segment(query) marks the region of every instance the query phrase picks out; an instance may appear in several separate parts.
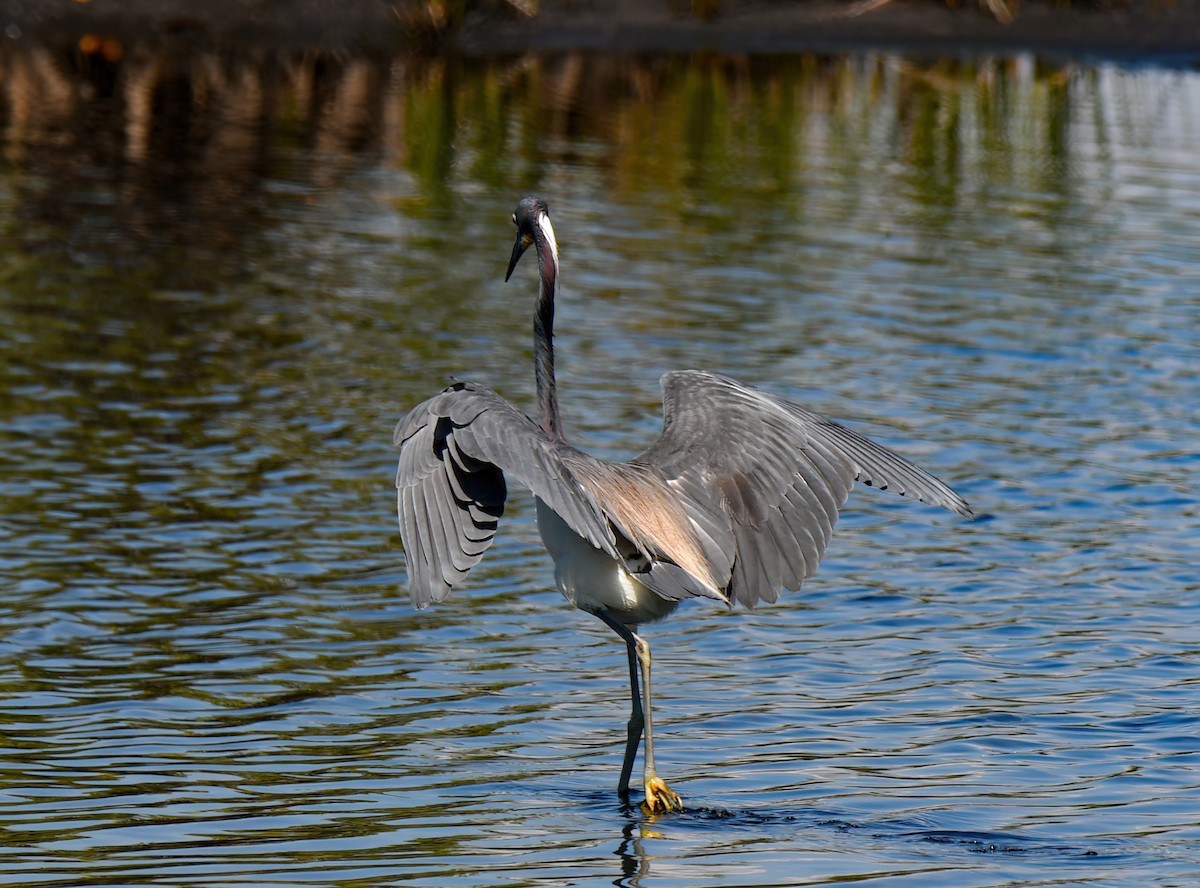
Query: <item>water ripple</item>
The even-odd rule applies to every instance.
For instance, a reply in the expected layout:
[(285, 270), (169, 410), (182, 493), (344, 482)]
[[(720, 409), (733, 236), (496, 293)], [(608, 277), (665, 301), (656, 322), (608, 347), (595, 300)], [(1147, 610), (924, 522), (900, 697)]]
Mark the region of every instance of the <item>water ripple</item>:
[[(450, 127), (458, 157), (435, 186), (417, 148), (341, 152), (282, 139), (254, 203), (268, 230), (225, 257), (187, 229), (194, 251), (178, 259), (124, 215), (115, 172), (94, 172), (112, 200), (61, 197), (55, 238), (35, 233), (0, 261), (0, 441), (0, 723), (0, 859), (12, 884), (568, 884), (773, 886), (875, 880), (934, 885), (1190, 884), (1200, 879), (1200, 685), (1195, 593), (1197, 382), (1200, 172), (1194, 158), (1196, 75), (1074, 66), (1046, 76), (1025, 60), (924, 68), (899, 58), (833, 62), (667, 60), (635, 71), (643, 104), (584, 109), (533, 170), (489, 145), (541, 114), (540, 92), (509, 105), (493, 92), (541, 79), (498, 60), (444, 78), (403, 65), (381, 80), (416, 133), (447, 98), (479, 108)], [(659, 764), (690, 805), (681, 815), (653, 818), (614, 797), (628, 705), (624, 652), (604, 627), (561, 602), (526, 499), (514, 495), (497, 544), (460, 593), (420, 614), (409, 608), (392, 508), (390, 426), (450, 373), (475, 376), (529, 405), (528, 280), (501, 285), (511, 196), (533, 184), (552, 196), (567, 270), (559, 337), (564, 403), (577, 438), (608, 457), (634, 454), (658, 431), (656, 376), (665, 369), (704, 364), (804, 401), (900, 448), (959, 486), (986, 516), (968, 523), (873, 491), (857, 491), (818, 577), (776, 605), (733, 614), (696, 602), (654, 627)], [(45, 185), (0, 173), (0, 216), (38, 219)], [(1139, 117), (1141, 89), (1161, 90), (1161, 116)], [(597, 82), (625, 67), (595, 59)]]

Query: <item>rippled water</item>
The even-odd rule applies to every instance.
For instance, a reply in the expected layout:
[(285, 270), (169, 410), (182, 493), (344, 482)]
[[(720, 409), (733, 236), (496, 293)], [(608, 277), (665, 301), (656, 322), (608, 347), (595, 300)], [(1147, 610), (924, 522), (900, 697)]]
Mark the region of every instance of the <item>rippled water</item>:
[[(0, 870), (9, 884), (801, 885), (843, 880), (902, 885), (1192, 884), (1200, 880), (1200, 676), (1197, 358), (1200, 353), (1200, 81), (1194, 73), (1010, 61), (918, 63), (897, 59), (524, 59), (483, 63), (350, 62), (328, 68), (198, 59), (157, 68), (131, 54), (113, 81), (61, 70), (36, 53), (5, 55), (0, 277), (0, 607)], [(496, 545), (460, 594), (420, 614), (409, 609), (393, 509), (391, 426), (451, 374), (477, 379), (530, 406), (531, 269), (503, 285), (515, 198), (532, 190), (550, 200), (567, 278), (559, 322), (564, 410), (576, 440), (612, 458), (634, 453), (657, 433), (658, 374), (690, 365), (720, 370), (832, 414), (912, 456), (955, 485), (987, 517), (971, 522), (866, 489), (855, 493), (819, 575), (777, 605), (733, 614), (696, 602), (645, 632), (655, 646), (659, 765), (690, 808), (655, 819), (615, 799), (627, 708), (624, 650), (607, 629), (560, 600), (525, 496), (515, 496)]]

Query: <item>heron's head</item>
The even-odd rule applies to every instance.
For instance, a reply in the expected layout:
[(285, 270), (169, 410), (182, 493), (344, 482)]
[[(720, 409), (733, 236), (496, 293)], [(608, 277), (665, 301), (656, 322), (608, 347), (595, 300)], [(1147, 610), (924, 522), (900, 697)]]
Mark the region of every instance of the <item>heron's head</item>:
[(534, 197), (526, 197), (519, 202), (512, 216), (512, 220), (517, 228), (517, 236), (505, 278), (506, 283), (509, 280), (520, 258), (529, 247), (539, 240), (548, 245), (557, 265), (557, 246), (553, 230), (549, 218), (547, 205), (542, 199)]

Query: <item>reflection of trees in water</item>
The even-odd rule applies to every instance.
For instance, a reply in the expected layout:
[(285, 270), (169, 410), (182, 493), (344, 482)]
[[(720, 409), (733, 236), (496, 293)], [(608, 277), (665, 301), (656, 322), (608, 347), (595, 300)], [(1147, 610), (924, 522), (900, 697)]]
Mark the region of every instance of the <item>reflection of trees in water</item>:
[(12, 50), (0, 57), (0, 113), (4, 113), (4, 158), (20, 175), (16, 179), (25, 243), (45, 249), (62, 240), (74, 257), (87, 263), (94, 253), (106, 263), (143, 263), (147, 248), (159, 255), (183, 248), (200, 266), (223, 258), (262, 226), (267, 207), (264, 182), (297, 173), (285, 164), (290, 148), (309, 148), (318, 153), (351, 154), (379, 141), (375, 132), (387, 67), (364, 60), (335, 60), (315, 53), (284, 60), (271, 56), (228, 58), (212, 53), (129, 50), (55, 52), (45, 46)]
[[(267, 223), (270, 179), (319, 188), (335, 185), (344, 160), (368, 157), (408, 171), (426, 198), (440, 203), (460, 179), (514, 192), (538, 186), (549, 163), (599, 165), (618, 192), (667, 194), (689, 203), (740, 191), (765, 197), (783, 188), (819, 187), (832, 174), (851, 177), (860, 164), (880, 162), (880, 152), (908, 168), (915, 195), (929, 207), (952, 206), (967, 175), (1013, 176), (1020, 151), (1038, 157), (1043, 188), (1066, 175), (1071, 95), (1082, 81), (1065, 71), (1005, 60), (913, 62), (891, 57), (612, 56), (568, 54), (495, 60), (359, 57), (322, 52), (222, 54), (173, 45), (128, 47), (90, 36), (68, 51), (20, 44), (0, 53), (0, 112), (4, 117), (3, 155), (20, 173), (20, 214), (35, 227), (25, 238), (62, 238), (84, 261), (94, 251), (138, 263), (147, 248), (166, 252), (183, 245), (206, 261), (228, 256)], [(837, 171), (813, 169), (810, 156), (841, 157)]]

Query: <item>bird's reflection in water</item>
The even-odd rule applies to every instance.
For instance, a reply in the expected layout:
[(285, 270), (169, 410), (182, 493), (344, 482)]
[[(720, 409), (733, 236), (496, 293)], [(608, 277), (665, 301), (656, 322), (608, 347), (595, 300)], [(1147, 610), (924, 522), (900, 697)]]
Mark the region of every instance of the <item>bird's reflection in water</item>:
[(625, 806), (631, 816), (622, 829), (622, 840), (615, 853), (621, 858), (621, 876), (612, 883), (621, 888), (641, 888), (643, 878), (650, 874), (650, 862), (643, 848), (642, 841), (647, 837), (656, 838), (660, 835), (650, 829), (647, 835), (648, 823), (645, 818), (636, 816), (642, 812), (635, 806)]

